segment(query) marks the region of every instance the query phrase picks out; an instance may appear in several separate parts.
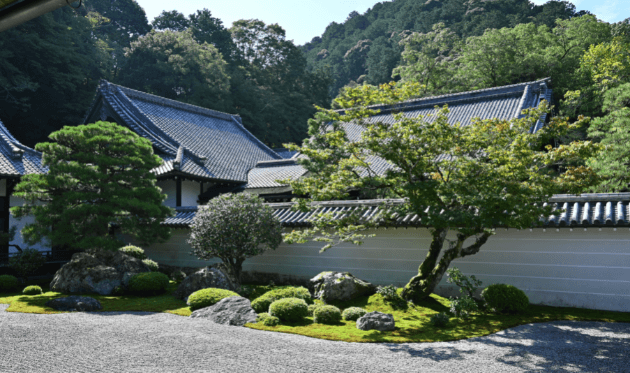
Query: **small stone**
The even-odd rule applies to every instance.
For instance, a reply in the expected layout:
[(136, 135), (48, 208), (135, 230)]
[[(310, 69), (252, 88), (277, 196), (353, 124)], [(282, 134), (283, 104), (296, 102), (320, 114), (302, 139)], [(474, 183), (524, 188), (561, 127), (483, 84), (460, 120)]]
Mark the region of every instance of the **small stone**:
[(356, 327), (361, 330), (372, 330), (387, 331), (391, 331), (395, 330), (395, 322), (392, 314), (388, 314), (374, 311), (364, 315), (356, 321)]
[(222, 299), (214, 305), (197, 310), (192, 313), (190, 317), (193, 318), (206, 318), (216, 323), (225, 325), (242, 326), (247, 323), (256, 323), (257, 313), (252, 309), (250, 301), (246, 298), (234, 296)]
[(314, 297), (323, 300), (324, 302), (335, 301), (349, 301), (361, 296), (366, 296), (373, 295), (376, 291), (376, 286), (370, 283), (357, 278), (347, 272), (322, 272), (309, 281), (314, 285)]
[(103, 309), (100, 302), (94, 298), (82, 296), (67, 296), (69, 297), (57, 298), (53, 299), (45, 303), (45, 305), (59, 311), (94, 311)]

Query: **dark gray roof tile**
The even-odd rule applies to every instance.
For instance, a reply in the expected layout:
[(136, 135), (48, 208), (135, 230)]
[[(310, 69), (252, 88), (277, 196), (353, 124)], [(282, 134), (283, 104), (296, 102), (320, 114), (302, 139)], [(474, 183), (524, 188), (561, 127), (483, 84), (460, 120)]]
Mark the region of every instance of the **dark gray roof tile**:
[(42, 154), (22, 144), (17, 139), (16, 140), (0, 120), (0, 177), (17, 177), (29, 174), (42, 174), (48, 172), (48, 167), (42, 166)]

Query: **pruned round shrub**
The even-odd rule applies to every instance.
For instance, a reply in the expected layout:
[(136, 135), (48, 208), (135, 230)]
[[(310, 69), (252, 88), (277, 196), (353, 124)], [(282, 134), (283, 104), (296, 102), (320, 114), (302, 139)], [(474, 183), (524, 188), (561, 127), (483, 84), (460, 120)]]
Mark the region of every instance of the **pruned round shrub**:
[(159, 272), (145, 272), (134, 275), (129, 281), (129, 291), (134, 294), (144, 296), (161, 294), (165, 292), (169, 282), (168, 276)]
[(324, 305), (319, 304), (310, 304), (312, 305), (308, 305), (308, 316), (312, 317), (315, 309)]
[(18, 280), (15, 276), (7, 275), (0, 275), (0, 293), (7, 292), (11, 292), (17, 289), (18, 289), (19, 284)]
[(257, 323), (261, 323), (265, 326), (277, 326), (279, 323), (279, 318), (274, 316), (269, 315), (269, 313), (262, 313), (257, 315), (257, 320), (256, 318)]
[(343, 319), (347, 321), (355, 321), (366, 314), (368, 312), (364, 309), (359, 307), (352, 307), (345, 309), (342, 314)]
[(434, 315), (430, 318), (430, 322), (433, 326), (438, 327), (442, 327), (446, 326), (450, 319), (447, 313), (439, 313)]
[(299, 298), (284, 298), (274, 301), (269, 307), (269, 314), (278, 318), (282, 321), (294, 322), (301, 320), (308, 315), (308, 306), (304, 300)]
[(41, 287), (37, 285), (32, 285), (24, 288), (22, 293), (25, 295), (38, 295), (43, 293), (43, 291)]
[(141, 260), (147, 259), (147, 257), (143, 249), (139, 247), (132, 245), (126, 245), (118, 250), (126, 254)]
[(145, 259), (141, 261), (153, 272), (157, 272), (159, 270), (159, 266), (158, 263), (150, 259)]
[(189, 297), (187, 303), (190, 307), (191, 311), (211, 306), (215, 304), (221, 300), (228, 297), (239, 296), (239, 294), (229, 290), (217, 288), (205, 288), (192, 293)]
[(494, 284), (485, 288), (481, 293), (481, 295), (488, 307), (496, 312), (517, 313), (524, 311), (529, 306), (529, 300), (526, 294), (521, 290), (511, 285), (505, 284)]
[(315, 323), (326, 324), (333, 324), (337, 323), (341, 321), (342, 317), (341, 311), (337, 307), (330, 305), (323, 305), (323, 306), (316, 308), (313, 313), (313, 320)]
[(303, 287), (287, 287), (272, 290), (255, 299), (251, 304), (253, 309), (258, 313), (268, 312), (271, 304), (278, 300), (286, 298), (297, 298), (302, 299), (309, 304), (313, 303), (309, 290)]

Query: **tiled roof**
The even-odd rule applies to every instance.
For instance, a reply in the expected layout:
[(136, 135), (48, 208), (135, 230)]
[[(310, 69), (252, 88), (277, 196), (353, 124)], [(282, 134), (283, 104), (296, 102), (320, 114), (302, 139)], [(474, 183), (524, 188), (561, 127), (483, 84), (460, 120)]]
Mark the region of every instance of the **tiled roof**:
[[(247, 182), (247, 172), (260, 161), (279, 159), (283, 158), (254, 137), (243, 125), (239, 116), (219, 112), (141, 92), (113, 84), (103, 80), (98, 87), (95, 102), (85, 118), (85, 122), (100, 119), (104, 120), (107, 116), (117, 117), (138, 134), (150, 140), (166, 164), (154, 170), (159, 175), (177, 171), (199, 178), (239, 182)], [(179, 169), (175, 159), (180, 152)]]
[(292, 158), (296, 153), (297, 155), (297, 151), (294, 151), (283, 148), (274, 148), (273, 150), (279, 155), (283, 158), (286, 159)]
[(272, 188), (286, 186), (286, 184), (282, 184), (275, 181), (288, 179), (295, 180), (304, 175), (308, 171), (300, 165), (298, 165), (296, 159), (284, 159), (286, 160), (272, 161), (267, 161), (259, 162), (255, 168), (251, 169), (248, 173), (248, 182), (242, 189)]
[[(564, 227), (568, 228), (609, 227), (625, 227), (630, 226), (630, 193), (622, 193), (618, 194), (584, 194), (579, 196), (571, 195), (555, 195), (549, 201), (565, 212), (540, 219), (542, 228), (556, 228)], [(402, 200), (357, 200), (355, 201), (338, 201), (314, 202), (315, 206), (319, 206), (316, 210), (305, 212), (298, 212), (290, 210), (293, 203), (272, 203), (268, 204), (274, 211), (274, 215), (279, 218), (283, 226), (288, 227), (309, 226), (309, 217), (324, 212), (341, 212), (360, 211), (365, 218), (374, 219), (380, 215), (383, 201), (393, 205), (402, 203)], [(197, 206), (176, 208), (177, 213), (175, 217), (167, 218), (162, 224), (173, 227), (186, 228), (191, 224), (197, 210)], [(388, 226), (415, 227), (424, 227), (421, 221), (416, 214), (397, 218), (395, 222), (382, 223)]]
[(14, 138), (0, 120), (0, 177), (16, 177), (28, 174), (42, 174), (47, 172), (49, 168), (42, 166), (42, 154), (22, 144)]

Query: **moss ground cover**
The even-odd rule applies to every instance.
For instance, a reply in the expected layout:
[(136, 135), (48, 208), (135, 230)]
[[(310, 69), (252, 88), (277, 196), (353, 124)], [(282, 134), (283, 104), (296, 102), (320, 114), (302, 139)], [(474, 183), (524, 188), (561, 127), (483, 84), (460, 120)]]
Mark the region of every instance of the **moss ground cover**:
[[(423, 303), (406, 307), (393, 307), (383, 299), (382, 295), (376, 294), (369, 297), (363, 297), (350, 302), (332, 302), (342, 310), (351, 307), (361, 307), (369, 312), (378, 311), (393, 314), (396, 321), (396, 330), (391, 332), (363, 331), (356, 329), (356, 322), (343, 320), (331, 325), (313, 323), (313, 316), (307, 317), (296, 323), (284, 322), (276, 326), (267, 326), (260, 324), (246, 324), (247, 328), (296, 334), (323, 339), (353, 342), (425, 342), (448, 341), (488, 335), (509, 328), (524, 324), (561, 320), (617, 322), (630, 322), (630, 313), (531, 305), (523, 314), (496, 314), (473, 313), (467, 321), (451, 317), (447, 326), (438, 328), (431, 325), (429, 321), (432, 316), (440, 312), (449, 312), (450, 300), (434, 294)], [(100, 301), (103, 307), (101, 312), (128, 311), (164, 312), (188, 317), (192, 313), (184, 301), (174, 298), (171, 294), (177, 287), (176, 283), (170, 282), (166, 292), (161, 295), (149, 297), (139, 297), (131, 295), (113, 296), (89, 295)], [(26, 296), (18, 292), (0, 294), (0, 304), (10, 304), (8, 312), (18, 312), (47, 314), (60, 313), (44, 305), (48, 300), (65, 295), (55, 292), (50, 292), (46, 282), (30, 282), (24, 285), (40, 285), (44, 291), (42, 295)], [(253, 291), (250, 300), (270, 289), (266, 287), (250, 285)], [(315, 304), (324, 304), (320, 301), (316, 300)]]

